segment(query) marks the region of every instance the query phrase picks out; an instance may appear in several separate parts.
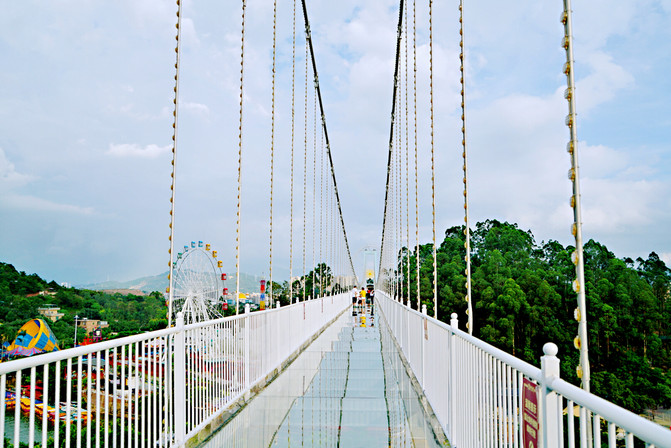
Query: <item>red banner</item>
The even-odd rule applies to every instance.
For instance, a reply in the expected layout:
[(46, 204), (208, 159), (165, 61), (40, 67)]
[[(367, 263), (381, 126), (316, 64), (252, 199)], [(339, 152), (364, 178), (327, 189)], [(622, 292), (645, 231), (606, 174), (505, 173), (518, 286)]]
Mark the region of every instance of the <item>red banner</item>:
[(538, 444), (539, 423), (538, 418), (538, 402), (537, 385), (524, 377), (523, 384), (523, 448), (536, 448)]

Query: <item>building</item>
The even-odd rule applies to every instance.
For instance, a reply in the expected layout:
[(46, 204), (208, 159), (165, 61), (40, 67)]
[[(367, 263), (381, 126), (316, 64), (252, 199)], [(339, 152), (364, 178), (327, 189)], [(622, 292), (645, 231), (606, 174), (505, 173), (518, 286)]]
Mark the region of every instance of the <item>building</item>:
[(62, 318), (65, 314), (59, 312), (60, 308), (54, 305), (48, 304), (43, 307), (38, 307), (38, 313), (53, 322), (56, 322)]
[(103, 321), (96, 319), (88, 319), (84, 318), (77, 321), (79, 327), (84, 329), (87, 335), (90, 335), (94, 330), (108, 327), (109, 325), (107, 321)]

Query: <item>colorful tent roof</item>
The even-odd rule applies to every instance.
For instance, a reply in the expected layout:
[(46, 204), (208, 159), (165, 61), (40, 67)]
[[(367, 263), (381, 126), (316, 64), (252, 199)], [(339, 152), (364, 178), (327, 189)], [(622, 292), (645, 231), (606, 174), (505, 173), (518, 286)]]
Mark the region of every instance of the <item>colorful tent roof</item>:
[(16, 354), (21, 354), (28, 355), (43, 352), (59, 351), (58, 341), (53, 332), (47, 323), (41, 319), (32, 319), (24, 324), (20, 329), (13, 343), (8, 347), (8, 351), (15, 350)]

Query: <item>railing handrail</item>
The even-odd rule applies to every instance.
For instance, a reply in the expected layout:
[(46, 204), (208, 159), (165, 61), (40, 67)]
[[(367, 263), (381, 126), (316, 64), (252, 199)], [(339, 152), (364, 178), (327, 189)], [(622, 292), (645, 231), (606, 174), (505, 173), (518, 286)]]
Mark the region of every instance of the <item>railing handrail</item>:
[(560, 394), (579, 405), (589, 409), (594, 413), (614, 423), (627, 431), (635, 434), (640, 438), (659, 447), (666, 447), (671, 446), (671, 438), (668, 430), (660, 425), (644, 418), (632, 412), (591, 393), (589, 393), (578, 387), (569, 383), (561, 378), (553, 377), (546, 383), (548, 388)]
[[(544, 371), (493, 346), (455, 327), (456, 315), (452, 314), (453, 326), (440, 321), (391, 298), (388, 294), (378, 290), (379, 298), (385, 301), (381, 303), (381, 313), (385, 320), (394, 319), (397, 328), (392, 327), (394, 333), (398, 330), (401, 334), (393, 334), (397, 339), (406, 336), (407, 342), (415, 338), (408, 338), (410, 329), (409, 325), (413, 321), (418, 323), (420, 318), (430, 324), (432, 328), (437, 327), (446, 332), (450, 338), (455, 337), (475, 347), (491, 358), (515, 370), (538, 384), (543, 403), (547, 400), (548, 409), (542, 409), (549, 414), (543, 417), (546, 429), (553, 439), (558, 436), (562, 426), (553, 427), (559, 423), (557, 412), (563, 412), (555, 407), (563, 403), (550, 398), (559, 395), (566, 402), (565, 406), (572, 403), (600, 418), (594, 422), (604, 420), (609, 424), (609, 441), (615, 440), (614, 428), (619, 427), (627, 433), (659, 448), (664, 447), (671, 448), (671, 432), (662, 426), (567, 382), (559, 377), (559, 360), (556, 356), (556, 349), (547, 351), (541, 360), (541, 364), (554, 363), (555, 368)], [(441, 396), (431, 397), (432, 391), (426, 389), (427, 384), (432, 384), (431, 378), (425, 377), (425, 356), (438, 357), (435, 346), (430, 355), (426, 355), (424, 345), (419, 345), (421, 356), (417, 358), (416, 365), (410, 362), (410, 368), (422, 371), (414, 373), (432, 406), (444, 407)], [(454, 422), (440, 421), (444, 429), (454, 429)], [(444, 351), (452, 357), (451, 344), (447, 347), (437, 347), (438, 352)], [(453, 372), (446, 377), (447, 382), (452, 381)], [(516, 385), (510, 384), (502, 387), (512, 387), (515, 391)], [(404, 345), (400, 343), (402, 351), (408, 351)], [(568, 413), (573, 416), (573, 410), (569, 409)], [(590, 422), (584, 430), (589, 431)], [(404, 353), (405, 357), (414, 354)], [(459, 363), (467, 361), (460, 358)], [(397, 307), (396, 311), (388, 306)], [(428, 328), (424, 324), (424, 332)], [(427, 335), (421, 339), (428, 339)], [(450, 412), (454, 413), (454, 407)], [(450, 419), (454, 417), (443, 417)]]
[[(219, 324), (225, 322), (243, 319), (248, 316), (244, 312), (237, 315), (224, 317), (207, 321), (194, 323), (179, 328), (176, 326), (159, 330), (127, 336), (120, 338), (99, 342), (92, 344), (64, 349), (54, 352), (45, 353), (29, 357), (8, 361), (0, 363), (0, 375), (43, 365), (55, 362), (116, 348), (134, 343), (171, 335), (181, 331), (197, 329)], [(270, 308), (265, 310), (255, 311), (254, 315), (275, 312), (278, 308)], [(299, 302), (282, 307), (282, 309), (290, 307), (298, 306), (304, 302)], [(314, 299), (315, 300), (321, 300), (332, 296), (325, 296), (324, 298)]]
[[(506, 363), (515, 368), (531, 379), (540, 382), (542, 377), (541, 369), (534, 366), (509, 354), (504, 351), (493, 346), (463, 331), (435, 318), (417, 311), (402, 303), (394, 301), (400, 306), (404, 307), (407, 311), (420, 317), (456, 335), (477, 347), (489, 353), (496, 358)], [(387, 294), (380, 292), (389, 299), (393, 301)]]
[(35, 356), (0, 363), (0, 375), (52, 363), (107, 350), (146, 340), (159, 338), (173, 334), (185, 328), (170, 327), (170, 328), (134, 335), (111, 340), (103, 341), (92, 344), (65, 349), (54, 352), (40, 354)]
[[(21, 405), (15, 400), (13, 412), (0, 406), (0, 434), (6, 430), (5, 415), (15, 414), (14, 445), (25, 441), (19, 429), (19, 416), (27, 413), (29, 421), (28, 445), (33, 446), (35, 425), (42, 419), (42, 444), (46, 445), (48, 430), (66, 425), (66, 445), (75, 439), (78, 447), (85, 436), (99, 444), (101, 436), (115, 445), (119, 437), (134, 437), (136, 441), (163, 446), (184, 446), (191, 438), (205, 434), (216, 420), (240, 398), (248, 399), (253, 387), (268, 381), (282, 369), (283, 365), (321, 331), (350, 306), (348, 293), (344, 293), (251, 313), (246, 306), (245, 313), (215, 320), (184, 325), (183, 316), (178, 315), (177, 324), (173, 327), (21, 359), (0, 364), (0, 395), (13, 389), (21, 399)], [(141, 425), (132, 425), (132, 420), (146, 415), (148, 419)], [(45, 392), (42, 399), (36, 391), (38, 386)], [(55, 439), (57, 445), (59, 434), (56, 430)], [(99, 353), (97, 360), (91, 354)]]

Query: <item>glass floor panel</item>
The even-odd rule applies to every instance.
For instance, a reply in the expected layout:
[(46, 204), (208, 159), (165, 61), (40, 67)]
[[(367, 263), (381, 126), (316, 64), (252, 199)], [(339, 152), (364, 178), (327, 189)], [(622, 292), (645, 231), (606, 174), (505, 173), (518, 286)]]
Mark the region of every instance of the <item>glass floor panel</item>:
[(365, 327), (360, 316), (352, 316), (351, 311), (346, 312), (329, 327), (274, 380), (230, 421), (213, 435), (201, 446), (209, 448), (230, 447), (440, 447), (439, 443), (427, 419), (419, 398), (412, 386), (386, 327), (378, 327), (376, 319), (368, 310), (365, 314)]

